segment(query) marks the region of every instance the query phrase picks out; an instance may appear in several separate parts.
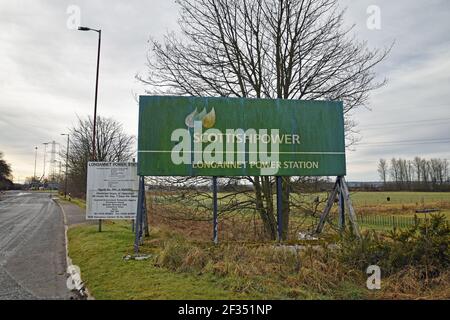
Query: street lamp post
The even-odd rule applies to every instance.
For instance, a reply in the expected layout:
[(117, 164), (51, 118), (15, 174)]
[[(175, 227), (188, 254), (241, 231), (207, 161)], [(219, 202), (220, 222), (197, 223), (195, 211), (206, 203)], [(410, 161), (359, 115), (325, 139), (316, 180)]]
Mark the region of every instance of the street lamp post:
[(67, 180), (68, 174), (68, 169), (69, 153), (70, 135), (68, 134), (60, 134), (63, 136), (67, 136), (66, 156), (65, 171), (65, 183), (64, 194), (64, 198), (68, 197), (67, 196), (68, 178)]
[(101, 42), (101, 32), (102, 32), (99, 28), (99, 30), (79, 26), (78, 30), (83, 31), (92, 31), (97, 32), (99, 36), (98, 41), (97, 67), (96, 72), (96, 80), (95, 93), (94, 110), (93, 129), (92, 146), (93, 144), (92, 160), (96, 161), (96, 125), (97, 109), (98, 93), (99, 71), (100, 56)]
[(34, 168), (33, 183), (33, 185), (36, 181), (36, 173), (37, 157), (37, 152), (38, 148), (36, 145), (35, 150), (35, 155)]
[(48, 143), (43, 143), (44, 147), (44, 156), (43, 163), (44, 165), (43, 170), (43, 174), (42, 179), (46, 178), (45, 177), (46, 169), (46, 161), (47, 145), (50, 143), (46, 142)]
[[(97, 32), (99, 36), (98, 39), (98, 49), (97, 60), (96, 81), (95, 95), (94, 110), (93, 129), (92, 146), (93, 150), (92, 155), (92, 159), (94, 162), (97, 158), (96, 155), (96, 125), (97, 109), (98, 91), (99, 69), (100, 58), (101, 38), (101, 29), (99, 29), (99, 30), (81, 26), (77, 28), (80, 31), (92, 31)], [(99, 232), (101, 232), (102, 222), (100, 218), (99, 221)]]

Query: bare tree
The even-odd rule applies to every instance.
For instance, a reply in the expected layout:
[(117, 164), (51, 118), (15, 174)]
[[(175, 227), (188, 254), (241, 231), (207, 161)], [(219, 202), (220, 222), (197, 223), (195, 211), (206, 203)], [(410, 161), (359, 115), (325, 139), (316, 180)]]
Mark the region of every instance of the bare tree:
[[(179, 22), (182, 32), (181, 38), (172, 33), (167, 34), (162, 44), (153, 40), (148, 62), (148, 75), (137, 77), (148, 86), (147, 92), (153, 94), (264, 98), (327, 100), (342, 100), (348, 120), (349, 111), (368, 103), (369, 92), (385, 84), (375, 80), (374, 67), (386, 57), (390, 50), (370, 50), (364, 42), (360, 42), (351, 36), (352, 28), (345, 28), (343, 24), (344, 11), (339, 9), (337, 0), (178, 0), (181, 10)], [(273, 204), (272, 177), (248, 177), (255, 190), (254, 203), (270, 237), (275, 238), (276, 230)], [(283, 179), (283, 238), (287, 235), (290, 207), (290, 177)], [(354, 123), (346, 120), (348, 133)]]
[[(443, 191), (448, 190), (449, 186), (448, 183), (449, 179), (448, 170), (448, 161), (445, 159), (441, 159), (435, 158), (428, 160), (424, 158), (416, 157), (412, 161), (399, 158), (400, 159), (392, 158), (389, 170), (392, 179), (397, 189), (406, 190), (406, 188), (413, 190), (428, 190), (435, 191), (439, 190)], [(378, 166), (378, 171), (380, 174), (380, 163)]]
[(4, 153), (0, 152), (0, 178), (10, 178), (10, 176), (12, 172), (10, 164), (7, 163), (3, 158), (3, 154)]
[(388, 169), (388, 165), (386, 160), (384, 159), (380, 159), (379, 162), (377, 171), (378, 171), (380, 178), (383, 182), (385, 186), (386, 185)]
[(121, 124), (116, 120), (109, 118), (97, 117), (97, 124), (95, 156), (92, 153), (93, 148), (92, 143), (93, 122), (91, 118), (84, 119), (78, 118), (78, 122), (70, 131), (69, 174), (70, 183), (69, 190), (74, 194), (81, 196), (85, 196), (86, 190), (87, 166), (88, 161), (111, 161), (115, 162), (128, 161), (133, 157), (135, 137), (129, 135), (124, 132)]
[(0, 152), (0, 191), (4, 188), (8, 188), (12, 186), (11, 176), (12, 172), (11, 165), (4, 160), (3, 158), (3, 154), (4, 153)]
[(399, 183), (400, 182), (399, 175), (399, 167), (396, 158), (392, 158), (391, 161), (390, 170), (390, 174), (392, 181), (396, 184), (397, 188)]
[(444, 182), (446, 183), (450, 183), (450, 179), (449, 164), (447, 159), (444, 159), (443, 162), (443, 170)]
[(428, 162), (426, 159), (422, 159), (420, 165), (420, 169), (422, 176), (422, 182), (425, 184), (423, 185), (428, 185), (429, 177), (429, 167)]
[(421, 180), (422, 176), (422, 170), (421, 172), (422, 165), (421, 167), (422, 159), (420, 157), (416, 156), (413, 161), (415, 173), (416, 173), (416, 179), (418, 184), (420, 185)]

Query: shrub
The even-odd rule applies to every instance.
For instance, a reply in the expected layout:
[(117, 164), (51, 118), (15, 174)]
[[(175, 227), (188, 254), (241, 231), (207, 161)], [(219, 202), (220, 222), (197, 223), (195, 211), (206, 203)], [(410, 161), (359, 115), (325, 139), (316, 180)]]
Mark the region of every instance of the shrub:
[(342, 247), (340, 259), (346, 264), (364, 271), (370, 265), (378, 265), (381, 269), (384, 275), (390, 275), (405, 269), (412, 267), (419, 272), (419, 277), (426, 279), (437, 276), (449, 267), (449, 251), (450, 231), (448, 223), (444, 215), (431, 215), (431, 219), (420, 221), (416, 219), (415, 225), (405, 230), (397, 230), (395, 229), (384, 236), (380, 235), (373, 231), (365, 233), (359, 241), (354, 241), (354, 239), (344, 238), (341, 243)]
[(187, 253), (192, 247), (188, 245), (184, 242), (175, 240), (171, 240), (166, 242), (162, 250), (158, 256), (156, 260), (156, 265), (167, 268), (173, 270), (178, 270), (182, 265)]
[(192, 246), (187, 252), (183, 259), (181, 267), (180, 266), (181, 271), (188, 272), (194, 272), (201, 273), (210, 260), (209, 256), (205, 252), (205, 251), (198, 247)]

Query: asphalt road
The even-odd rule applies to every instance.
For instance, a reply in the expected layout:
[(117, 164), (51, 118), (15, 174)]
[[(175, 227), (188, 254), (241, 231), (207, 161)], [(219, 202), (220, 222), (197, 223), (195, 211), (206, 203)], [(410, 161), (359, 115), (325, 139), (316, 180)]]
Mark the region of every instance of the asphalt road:
[(65, 243), (63, 215), (58, 205), (51, 199), (51, 195), (47, 193), (9, 192), (0, 196), (0, 299), (68, 299), (72, 296), (66, 285), (66, 272)]

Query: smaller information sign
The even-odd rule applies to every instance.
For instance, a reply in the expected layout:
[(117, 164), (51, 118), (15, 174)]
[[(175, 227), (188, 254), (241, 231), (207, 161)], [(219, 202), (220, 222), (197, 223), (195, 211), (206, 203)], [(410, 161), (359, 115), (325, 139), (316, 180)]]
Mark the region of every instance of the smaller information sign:
[(99, 162), (88, 162), (87, 190), (87, 199), (86, 218), (91, 220), (96, 219), (135, 219), (136, 214), (139, 185), (137, 173), (137, 163)]

